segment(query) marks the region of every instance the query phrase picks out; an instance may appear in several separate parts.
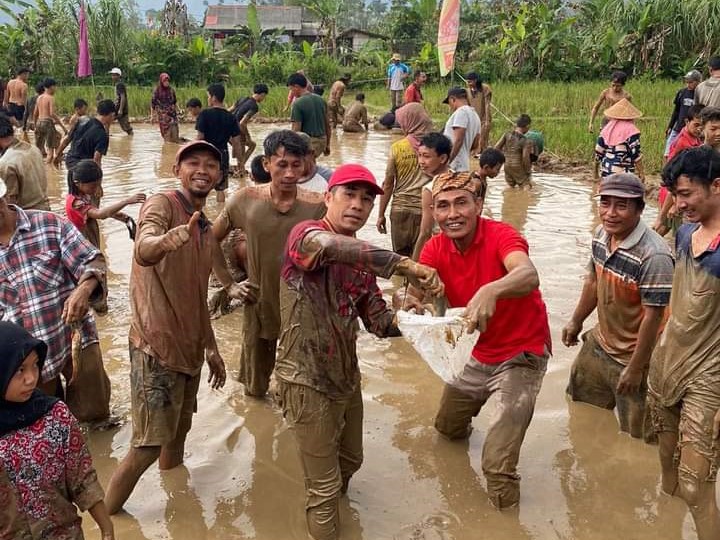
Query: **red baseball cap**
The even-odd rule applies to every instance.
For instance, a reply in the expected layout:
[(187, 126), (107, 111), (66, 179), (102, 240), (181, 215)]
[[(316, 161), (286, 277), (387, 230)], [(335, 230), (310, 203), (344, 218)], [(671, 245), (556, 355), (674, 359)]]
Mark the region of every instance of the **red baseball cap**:
[(370, 170), (359, 164), (345, 164), (336, 169), (329, 181), (327, 189), (329, 191), (336, 186), (357, 183), (363, 184), (371, 188), (376, 195), (383, 195), (384, 191), (377, 183), (376, 179)]

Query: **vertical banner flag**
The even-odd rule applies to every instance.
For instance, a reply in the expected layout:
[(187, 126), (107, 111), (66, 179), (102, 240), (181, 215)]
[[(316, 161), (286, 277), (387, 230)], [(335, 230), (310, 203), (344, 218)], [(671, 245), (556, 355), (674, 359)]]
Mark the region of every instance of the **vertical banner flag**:
[(79, 16), (79, 28), (80, 32), (79, 41), (79, 50), (77, 70), (77, 77), (80, 78), (92, 75), (92, 68), (88, 40), (88, 32), (84, 2), (81, 2)]
[(454, 60), (458, 37), (460, 21), (460, 0), (443, 0), (438, 29), (438, 42), (437, 42), (439, 61), (440, 75), (444, 77), (454, 69)]

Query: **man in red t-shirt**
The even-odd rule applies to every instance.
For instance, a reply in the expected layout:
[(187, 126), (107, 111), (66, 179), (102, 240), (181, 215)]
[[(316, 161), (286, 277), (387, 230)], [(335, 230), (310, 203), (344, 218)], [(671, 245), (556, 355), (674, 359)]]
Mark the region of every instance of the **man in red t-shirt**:
[(405, 91), (403, 104), (406, 104), (414, 102), (421, 103), (423, 102), (423, 96), (420, 88), (425, 84), (427, 77), (426, 72), (419, 71), (415, 73), (413, 82), (409, 85)]
[[(468, 331), (478, 330), (480, 335), (462, 375), (451, 384), (446, 384), (435, 423), (436, 430), (451, 439), (466, 439), (471, 431), (471, 421), (493, 393), (498, 393), (498, 403), (486, 435), (482, 457), (482, 468), (487, 480), (488, 496), (498, 510), (519, 503), (519, 476), (516, 470), (522, 442), (533, 415), (535, 402), (545, 373), (550, 349), (550, 336), (546, 309), (540, 294), (538, 274), (528, 255), (528, 245), (525, 239), (509, 225), (480, 217), (483, 207), (484, 189), (475, 192), (476, 184), (470, 173), (449, 172), (436, 176), (433, 187), (433, 214), (442, 232), (426, 242), (418, 262), (435, 269), (444, 284), (448, 305), (452, 307), (467, 306)], [(422, 303), (422, 294), (411, 287), (404, 304), (413, 307)]]

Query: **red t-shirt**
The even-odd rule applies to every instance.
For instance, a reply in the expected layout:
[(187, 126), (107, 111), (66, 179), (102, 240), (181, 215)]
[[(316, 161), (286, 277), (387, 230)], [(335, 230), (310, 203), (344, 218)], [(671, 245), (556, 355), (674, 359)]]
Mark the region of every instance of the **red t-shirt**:
[[(673, 142), (670, 147), (668, 154), (668, 162), (672, 159), (680, 152), (686, 149), (701, 146), (703, 141), (689, 133), (686, 127), (684, 127)], [(661, 185), (658, 198), (659, 204), (662, 207), (666, 199), (669, 192), (667, 188)]]
[[(507, 224), (479, 217), (477, 230), (472, 244), (464, 254), (459, 251), (452, 240), (442, 233), (431, 238), (423, 248), (419, 262), (436, 269), (445, 286), (445, 293), (451, 307), (465, 307), (480, 287), (503, 277), (508, 273), (502, 261), (511, 253), (518, 251), (528, 254), (528, 244), (520, 234)], [(542, 355), (551, 348), (551, 341), (547, 313), (540, 291), (536, 289), (524, 297), (497, 300), (495, 313), (488, 323), (487, 329), (479, 337), (473, 351), (473, 357), (481, 363), (492, 364), (502, 363), (524, 352)]]
[(413, 81), (406, 89), (404, 95), (404, 103), (410, 103), (414, 102), (421, 103), (423, 99), (422, 93), (415, 83)]
[(694, 136), (688, 132), (687, 127), (684, 127), (680, 132), (670, 147), (668, 155), (668, 161), (674, 158), (680, 151), (690, 148), (696, 147), (702, 145), (702, 140)]
[(66, 197), (66, 213), (68, 220), (72, 222), (79, 230), (85, 227), (88, 218), (87, 213), (93, 207), (89, 200), (81, 196), (76, 196), (72, 194), (68, 194)]

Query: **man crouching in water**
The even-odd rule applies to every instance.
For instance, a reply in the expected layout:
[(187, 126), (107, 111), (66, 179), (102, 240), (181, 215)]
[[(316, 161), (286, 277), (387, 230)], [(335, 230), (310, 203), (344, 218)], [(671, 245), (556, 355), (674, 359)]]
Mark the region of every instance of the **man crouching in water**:
[[(500, 510), (518, 504), (520, 496), (520, 479), (517, 468), (522, 442), (533, 416), (535, 403), (546, 369), (550, 347), (550, 336), (546, 309), (539, 290), (538, 274), (528, 255), (528, 245), (525, 239), (509, 225), (481, 217), (486, 185), (478, 186), (470, 173), (449, 172), (436, 176), (432, 188), (434, 217), (442, 230), (425, 244), (419, 258), (420, 263), (436, 269), (444, 285), (449, 307), (465, 307), (469, 333), (479, 329), (480, 334), (462, 374), (453, 384), (446, 384), (435, 422), (436, 430), (450, 439), (467, 439), (472, 431), (471, 422), (493, 393), (498, 399), (485, 439), (482, 455), (482, 465), (491, 504)], [(423, 302), (423, 294), (411, 286), (405, 299), (396, 294), (396, 300), (408, 307), (416, 307)]]
[(366, 222), (373, 207), (376, 195), (383, 193), (371, 172), (361, 165), (349, 164), (337, 169), (331, 178), (325, 198), (327, 213), (324, 219), (300, 222), (290, 233), (285, 250), (280, 287), (281, 332), (275, 371), (278, 382), (278, 398), (297, 443), (304, 472), (307, 495), (306, 515), (309, 532), (313, 540), (336, 540), (339, 536), (338, 499), (347, 489), (350, 478), (359, 469), (363, 459), (362, 440), (363, 405), (356, 345), (359, 317), (368, 331), (380, 337), (400, 336), (392, 311), (386, 305), (376, 281), (376, 276), (388, 278), (393, 274), (407, 277), (415, 287), (431, 295), (442, 294), (443, 287), (435, 271), (412, 260), (355, 238), (355, 234)]

